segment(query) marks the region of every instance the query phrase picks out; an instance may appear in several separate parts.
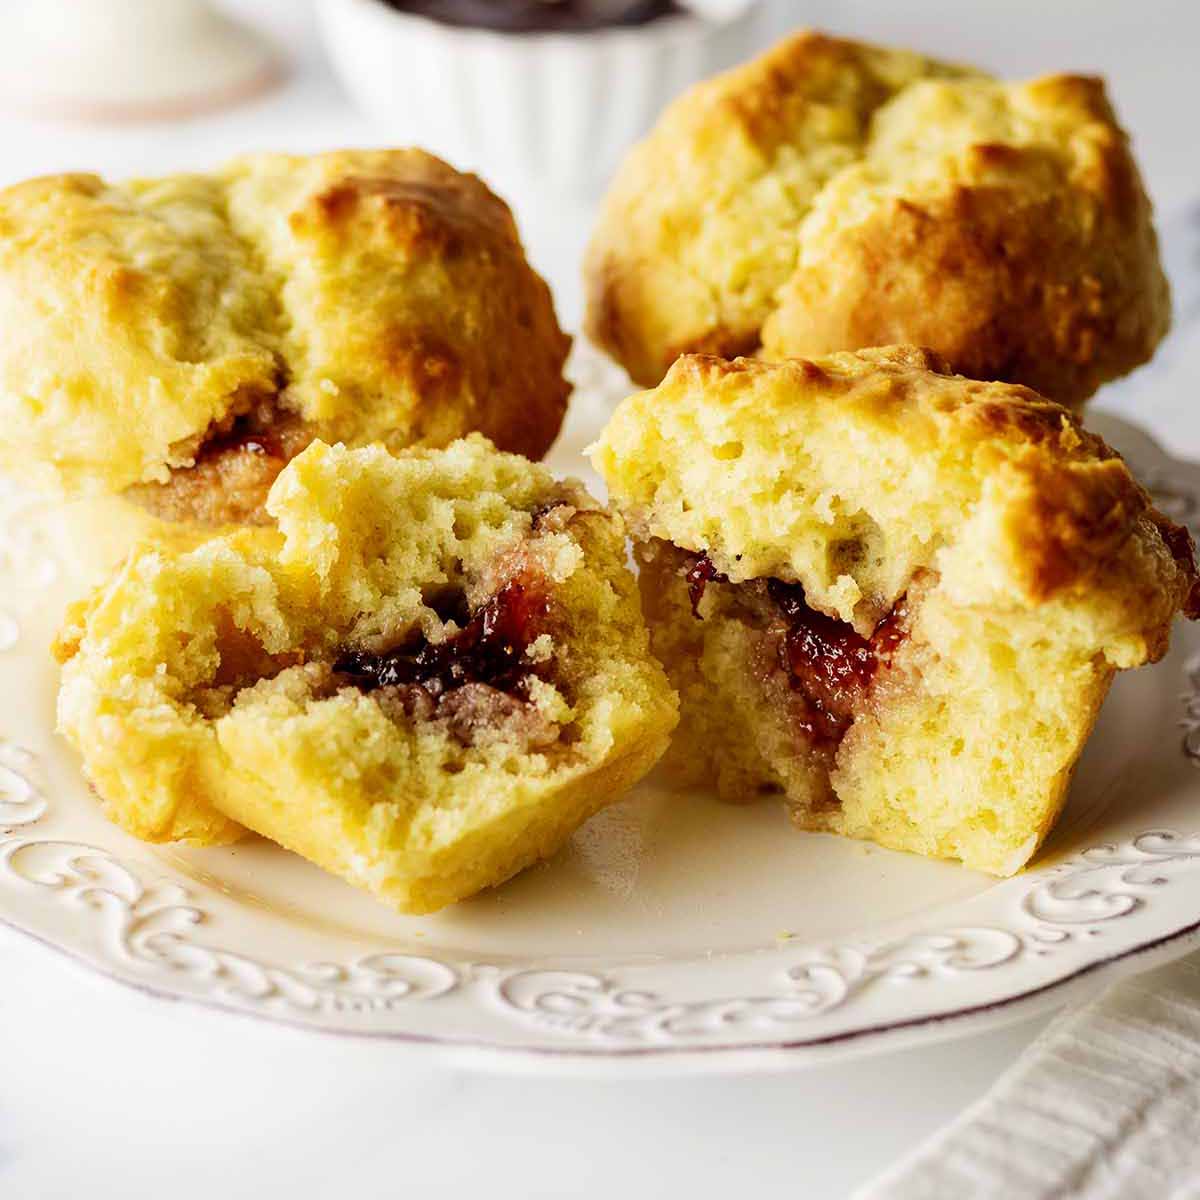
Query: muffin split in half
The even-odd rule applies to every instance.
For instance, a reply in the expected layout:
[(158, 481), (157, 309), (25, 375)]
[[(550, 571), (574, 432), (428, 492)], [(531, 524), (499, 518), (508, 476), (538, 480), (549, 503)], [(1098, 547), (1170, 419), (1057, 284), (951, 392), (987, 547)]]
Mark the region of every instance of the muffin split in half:
[(1031, 857), (1064, 803), (1070, 776), (1116, 670), (1160, 658), (1175, 613), (1197, 614), (1196, 575), (1189, 536), (1156, 511), (1121, 459), (1062, 408), (1021, 387), (967, 381), (928, 352), (895, 348), (772, 364), (685, 356), (657, 389), (626, 400), (594, 449), (594, 460), (634, 536), (653, 645), (681, 695), (682, 723), (667, 760), (687, 780), (715, 778), (722, 795), (734, 801), (781, 793), (799, 825), (866, 838), (1001, 874), (1013, 873)]
[(441, 451), (348, 450), (315, 443), (291, 462), (274, 484), (267, 506), (278, 527), (256, 527), (202, 541), (189, 549), (144, 549), (73, 615), (58, 649), (64, 661), (59, 726), (83, 754), (86, 771), (114, 819), (147, 840), (228, 841), (248, 826), (409, 912), (430, 911), (498, 882), (554, 851), (585, 818), (614, 800), (659, 758), (676, 719), (675, 699), (660, 666), (650, 657), (620, 525), (581, 489), (475, 436)]

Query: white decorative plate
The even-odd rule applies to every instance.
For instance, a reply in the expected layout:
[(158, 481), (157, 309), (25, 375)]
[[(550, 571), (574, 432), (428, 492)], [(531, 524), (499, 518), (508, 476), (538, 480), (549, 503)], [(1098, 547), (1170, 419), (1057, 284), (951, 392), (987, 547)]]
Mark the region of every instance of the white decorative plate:
[[(1080, 767), (1066, 814), (1033, 869), (1002, 883), (960, 868), (790, 828), (778, 804), (726, 807), (707, 796), (672, 794), (653, 778), (585, 827), (558, 858), (497, 890), (430, 918), (403, 918), (265, 841), (203, 851), (142, 845), (103, 820), (70, 752), (52, 732), (56, 671), (46, 649), (71, 583), (47, 533), (48, 510), (8, 487), (0, 499), (0, 918), (113, 978), (150, 991), (317, 1029), (428, 1042), (517, 1065), (665, 1070), (766, 1067), (963, 1032), (1046, 1008), (1196, 944), (1200, 922), (1200, 662), (1200, 634), (1180, 627), (1167, 660), (1119, 679)], [(1177, 520), (1196, 516), (1200, 468), (1171, 460), (1129, 425), (1098, 416), (1093, 423), (1120, 446)], [(571, 470), (604, 405), (585, 388), (557, 460)]]

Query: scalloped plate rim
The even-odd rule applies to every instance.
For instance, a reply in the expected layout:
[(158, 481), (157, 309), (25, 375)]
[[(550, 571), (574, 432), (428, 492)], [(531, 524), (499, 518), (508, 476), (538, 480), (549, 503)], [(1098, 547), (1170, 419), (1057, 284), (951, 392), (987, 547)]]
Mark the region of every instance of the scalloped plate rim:
[(898, 1052), (921, 1045), (965, 1038), (1056, 1011), (1075, 998), (1085, 1001), (1129, 973), (1129, 960), (1138, 959), (1137, 974), (1167, 964), (1200, 947), (1200, 920), (1150, 941), (1083, 966), (1057, 980), (1005, 998), (940, 1013), (919, 1016), (821, 1037), (697, 1046), (575, 1047), (526, 1046), (411, 1031), (355, 1029), (313, 1023), (279, 1014), (257, 1011), (215, 998), (189, 995), (123, 974), (90, 955), (60, 944), (1, 913), (0, 925), (39, 944), (73, 968), (160, 1002), (194, 1005), (223, 1015), (323, 1036), (394, 1043), (416, 1052), (447, 1058), (457, 1066), (515, 1075), (552, 1072), (569, 1076), (609, 1075), (614, 1066), (622, 1076), (631, 1070), (655, 1076), (679, 1074), (735, 1074), (749, 1072), (783, 1072), (876, 1053)]
[[(22, 739), (0, 737), (0, 882), (117, 911), (119, 957), (94, 927), (30, 905), (10, 904), (0, 921), (108, 980), (150, 995), (326, 1034), (387, 1040), (488, 1070), (604, 1074), (779, 1070), (969, 1034), (1030, 1017), (1095, 992), (1108, 981), (1177, 957), (1200, 945), (1200, 868), (1180, 876), (1172, 913), (1145, 919), (1151, 889), (1175, 879), (1170, 869), (1200, 867), (1200, 821), (1180, 832), (1126, 829), (1105, 846), (1103, 825), (1091, 830), (1085, 849), (997, 885), (1017, 906), (1007, 924), (978, 897), (985, 919), (955, 923), (939, 908), (895, 940), (798, 943), (772, 967), (787, 983), (767, 994), (664, 999), (646, 964), (581, 967), (562, 955), (530, 956), (505, 965), (430, 956), (362, 939), (379, 951), (345, 962), (321, 957), (293, 967), (219, 945), (191, 944), (177, 930), (206, 920), (189, 880), (158, 859), (152, 881), (116, 850), (74, 838), (46, 793), (42, 769), (27, 771)], [(1004, 984), (986, 984), (973, 1001), (951, 1001), (927, 1010), (900, 997), (885, 1020), (866, 1012), (833, 1028), (780, 1028), (779, 1022), (828, 1017), (869, 986), (873, 997), (884, 984), (919, 977), (970, 991), (980, 968), (1011, 968)], [(1196, 526), (1200, 511), (1200, 465), (1171, 459), (1135, 426), (1098, 412), (1091, 423), (1119, 439), (1177, 518)], [(1200, 765), (1200, 636), (1177, 630), (1177, 646), (1154, 678), (1156, 696), (1170, 686), (1168, 662), (1183, 666), (1182, 745), (1163, 804), (1181, 812), (1199, 789), (1180, 773)], [(13, 523), (25, 519), (24, 499), (6, 513), (0, 506), (0, 572), (42, 549)], [(1102, 932), (1108, 920), (1137, 913), (1139, 930), (1107, 953), (1084, 936)], [(448, 1026), (413, 1016), (420, 1004), (451, 993), (455, 998)], [(49, 867), (16, 868), (15, 856), (53, 847), (62, 853)], [(1069, 950), (1059, 970), (1031, 975), (1034, 957)], [(41, 839), (22, 836), (53, 812), (55, 830)], [(0, 652), (8, 648), (7, 606), (0, 603)], [(493, 993), (500, 1007), (487, 1013), (475, 990)], [(478, 1027), (455, 1030), (455, 1022), (479, 1010)], [(360, 1016), (373, 1011), (400, 1024), (385, 1027)], [(721, 1037), (720, 1031), (741, 1021), (743, 1037)], [(221, 896), (215, 910), (243, 911)], [(180, 979), (186, 972), (190, 953), (196, 978)], [(211, 978), (207, 995), (196, 980)]]

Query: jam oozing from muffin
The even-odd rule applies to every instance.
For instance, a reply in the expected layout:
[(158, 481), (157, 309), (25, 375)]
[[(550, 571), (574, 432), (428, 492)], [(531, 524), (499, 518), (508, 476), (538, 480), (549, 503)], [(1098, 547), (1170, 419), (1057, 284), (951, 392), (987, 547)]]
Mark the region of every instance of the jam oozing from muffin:
[(288, 455), (284, 437), (274, 421), (264, 421), (256, 410), (237, 417), (229, 427), (206, 438), (196, 453), (196, 466), (228, 454), (243, 452), (279, 459), (286, 463)]
[(212, 424), (192, 452), (192, 465), (175, 468), (166, 482), (134, 485), (125, 494), (162, 519), (215, 526), (266, 522), (262, 506), (272, 483), (289, 461), (312, 441), (312, 432), (296, 415), (281, 408), (274, 396), (266, 396)]
[(335, 662), (334, 671), (347, 677), (353, 685), (365, 691), (404, 685), (419, 685), (433, 699), (471, 683), (480, 683), (502, 692), (511, 692), (534, 670), (525, 657), (530, 646), (544, 631), (550, 605), (545, 593), (527, 581), (511, 580), (470, 616), (464, 627), (437, 644), (420, 635), (385, 654), (353, 649), (344, 653)]
[(792, 718), (803, 733), (819, 742), (836, 745), (852, 723), (882, 665), (886, 667), (905, 636), (908, 609), (902, 598), (877, 626), (870, 638), (865, 638), (851, 625), (808, 606), (802, 585), (777, 579), (753, 580), (731, 585), (706, 554), (687, 554), (681, 568), (694, 614), (701, 620), (698, 609), (709, 583), (719, 583), (731, 588), (742, 603), (745, 618), (761, 623), (774, 648), (774, 665), (786, 674), (790, 687), (802, 701)]
[(261, 464), (257, 469), (262, 472), (270, 472), (271, 481), (293, 457), (307, 446), (313, 436), (296, 415), (281, 407), (276, 396), (267, 396), (243, 411), (238, 412), (210, 426), (196, 451), (194, 466), (183, 470), (201, 471), (243, 455)]
[(673, 0), (534, 0), (384, 0), (390, 7), (454, 26), (479, 28), (508, 33), (561, 32), (586, 32), (608, 27), (640, 25), (682, 11)]
[(728, 582), (727, 576), (717, 570), (708, 555), (704, 554), (690, 556), (691, 562), (682, 573), (686, 582), (693, 615), (699, 619), (699, 606), (703, 598), (708, 583), (714, 581), (723, 583)]
[(862, 637), (851, 625), (808, 607), (802, 586), (771, 579), (768, 584), (768, 595), (788, 625), (777, 650), (780, 666), (789, 673), (792, 688), (803, 693), (810, 713), (805, 731), (820, 740), (838, 742), (852, 722), (882, 663), (886, 665), (904, 636), (903, 628), (907, 612), (901, 600), (877, 627), (869, 639)]

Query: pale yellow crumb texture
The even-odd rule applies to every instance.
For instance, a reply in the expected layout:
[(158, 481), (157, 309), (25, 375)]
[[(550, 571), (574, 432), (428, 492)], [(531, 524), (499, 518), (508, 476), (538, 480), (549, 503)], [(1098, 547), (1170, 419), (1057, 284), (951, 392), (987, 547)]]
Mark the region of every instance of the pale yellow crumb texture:
[[(1176, 612), (1195, 613), (1195, 574), (1189, 537), (1156, 511), (1121, 459), (1065, 410), (1022, 387), (966, 381), (923, 350), (893, 348), (776, 364), (697, 357), (681, 359), (658, 388), (621, 404), (591, 453), (637, 543), (644, 603), (655, 647), (680, 693), (683, 718), (669, 755), (675, 769), (694, 781), (714, 778), (724, 796), (741, 801), (782, 792), (799, 822), (1008, 874), (1026, 861), (1049, 829), (1114, 672), (1161, 657)], [(766, 578), (802, 584), (808, 604), (869, 634), (900, 600), (907, 607), (906, 637), (834, 753), (814, 749), (789, 722), (787, 680), (761, 658), (762, 630), (747, 620), (735, 584)], [(707, 553), (732, 584), (710, 583), (694, 617), (679, 562), (686, 551)]]
[[(113, 818), (142, 838), (228, 840), (242, 825), (274, 839), (406, 911), (429, 911), (502, 880), (557, 848), (576, 826), (638, 779), (662, 753), (676, 718), (676, 700), (649, 647), (625, 557), (623, 527), (579, 488), (474, 436), (442, 450), (390, 454), (381, 447), (352, 450), (315, 443), (289, 464), (272, 489), (267, 507), (278, 525), (213, 536), (188, 550), (144, 548), (72, 616), (57, 648), (64, 660), (58, 719)], [(535, 644), (538, 675), (518, 713), (503, 708), (464, 735), (443, 718), (419, 719), (331, 673), (331, 664), (347, 649), (382, 651), (420, 633), (435, 643), (454, 633), (447, 596), (476, 608), (512, 579), (538, 580), (550, 599), (549, 629)]]

